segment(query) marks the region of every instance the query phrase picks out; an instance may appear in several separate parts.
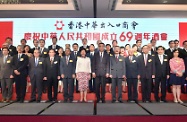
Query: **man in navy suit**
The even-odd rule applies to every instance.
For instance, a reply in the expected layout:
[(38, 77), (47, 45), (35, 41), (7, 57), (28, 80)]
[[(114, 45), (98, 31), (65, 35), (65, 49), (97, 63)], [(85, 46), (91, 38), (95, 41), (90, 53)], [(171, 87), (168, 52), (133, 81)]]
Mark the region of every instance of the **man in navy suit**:
[[(102, 103), (105, 103), (105, 92), (106, 80), (106, 76), (109, 77), (109, 75), (107, 75), (107, 71), (106, 71), (109, 66), (109, 55), (105, 52), (104, 51), (105, 46), (104, 43), (100, 43), (99, 46), (99, 52), (96, 53), (93, 58), (92, 73), (93, 78), (95, 78), (96, 84), (96, 92), (97, 102), (99, 102), (101, 98), (102, 101)], [(101, 87), (101, 91), (102, 89), (101, 96), (100, 98), (100, 96), (100, 85)]]
[(83, 38), (82, 41), (83, 47), (82, 45), (79, 49), (80, 52), (83, 48), (86, 49), (86, 53), (90, 52), (89, 51), (89, 46), (87, 44), (88, 42), (86, 38)]
[[(166, 79), (170, 78), (169, 77), (169, 67), (168, 56), (164, 55), (164, 47), (160, 46), (157, 49), (158, 54), (155, 55), (155, 87), (154, 94), (156, 102), (160, 102), (160, 100), (164, 102), (168, 102), (166, 100)], [(161, 100), (158, 95), (159, 93), (159, 88), (161, 82)]]
[(137, 99), (138, 101), (138, 96), (137, 87), (138, 79), (140, 79), (139, 66), (139, 61), (137, 57), (133, 55), (134, 53), (133, 49), (130, 49), (128, 53), (129, 53), (129, 54), (128, 58), (127, 56), (125, 60), (126, 62), (126, 72), (127, 70), (126, 75), (127, 79), (128, 91), (128, 102), (129, 102), (133, 101), (138, 102)]
[[(77, 57), (81, 56), (80, 55), (80, 52), (78, 50), (79, 47), (77, 43), (75, 43), (72, 45), (73, 51), (71, 51), (71, 54), (70, 54), (73, 59), (75, 62), (76, 65)], [(78, 88), (78, 81), (79, 80), (75, 79), (76, 85), (76, 93), (79, 93)]]
[[(91, 47), (89, 49), (91, 50), (87, 53), (87, 57), (89, 57), (91, 61), (91, 66), (92, 66), (94, 54), (95, 54), (95, 48), (94, 44), (92, 44), (88, 47)], [(90, 92), (95, 92), (95, 78), (91, 77), (91, 78), (89, 82), (89, 88)]]
[(64, 93), (63, 91), (64, 101), (65, 103), (69, 100), (71, 103), (73, 100), (74, 85), (75, 73), (75, 69), (76, 63), (73, 57), (70, 55), (71, 51), (69, 48), (66, 48), (65, 51), (65, 55), (62, 59), (61, 57), (60, 70), (61, 77), (63, 78)]
[(112, 48), (110, 49), (110, 53), (113, 54), (114, 54), (114, 48), (119, 45), (118, 44), (117, 40), (113, 40), (112, 43)]
[(54, 43), (48, 47), (48, 51), (49, 50), (53, 49), (54, 50), (56, 55), (58, 55), (58, 51), (60, 47), (60, 46), (57, 45), (57, 37), (53, 37), (52, 39), (52, 43)]
[(154, 56), (149, 55), (148, 52), (149, 51), (147, 45), (144, 45), (142, 48), (143, 54), (137, 58), (139, 58), (139, 67), (140, 79), (141, 83), (142, 95), (142, 101), (145, 102), (151, 102), (151, 91), (152, 83), (152, 79), (155, 78), (155, 63), (153, 57)]

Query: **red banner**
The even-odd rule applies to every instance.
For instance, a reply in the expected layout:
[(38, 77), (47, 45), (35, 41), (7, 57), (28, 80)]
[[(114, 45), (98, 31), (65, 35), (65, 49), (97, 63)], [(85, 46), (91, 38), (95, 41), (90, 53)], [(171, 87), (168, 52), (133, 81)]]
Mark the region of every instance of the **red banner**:
[(183, 41), (187, 40), (187, 22), (180, 22), (179, 25), (179, 34), (180, 46), (182, 46)]

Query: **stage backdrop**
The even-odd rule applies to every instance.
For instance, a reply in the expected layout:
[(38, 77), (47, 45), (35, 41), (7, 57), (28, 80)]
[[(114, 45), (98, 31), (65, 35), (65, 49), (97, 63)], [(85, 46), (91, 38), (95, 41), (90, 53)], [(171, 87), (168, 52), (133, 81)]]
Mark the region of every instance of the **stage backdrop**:
[(33, 44), (32, 43), (33, 39), (41, 39), (41, 38), (46, 40), (46, 46), (49, 46), (51, 43), (51, 38), (55, 36), (58, 38), (58, 45), (63, 47), (67, 43), (71, 44), (75, 42), (82, 46), (81, 41), (84, 37), (88, 39), (88, 44), (96, 44), (96, 40), (101, 40), (105, 43), (111, 44), (112, 40), (118, 40), (119, 46), (123, 46), (128, 43), (132, 45), (135, 43), (135, 40), (140, 39), (143, 41), (143, 44), (147, 44), (153, 38), (158, 40), (157, 45), (162, 45), (168, 48), (168, 41), (175, 39), (179, 39), (181, 44), (187, 37), (187, 19), (179, 19), (163, 18), (165, 19), (157, 18), (8, 18), (4, 19), (0, 18), (0, 46), (4, 42), (6, 37), (8, 36), (13, 38), (13, 44), (16, 45), (20, 44), (20, 40), (24, 37), (32, 48)]

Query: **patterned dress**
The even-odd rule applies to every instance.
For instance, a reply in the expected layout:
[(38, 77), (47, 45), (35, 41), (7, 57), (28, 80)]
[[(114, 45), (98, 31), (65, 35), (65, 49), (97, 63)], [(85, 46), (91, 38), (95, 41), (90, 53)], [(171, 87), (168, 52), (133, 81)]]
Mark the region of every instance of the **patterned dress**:
[(79, 85), (78, 90), (81, 91), (87, 91), (88, 87), (88, 82), (90, 78), (90, 73), (79, 72), (78, 74), (77, 72), (78, 87)]

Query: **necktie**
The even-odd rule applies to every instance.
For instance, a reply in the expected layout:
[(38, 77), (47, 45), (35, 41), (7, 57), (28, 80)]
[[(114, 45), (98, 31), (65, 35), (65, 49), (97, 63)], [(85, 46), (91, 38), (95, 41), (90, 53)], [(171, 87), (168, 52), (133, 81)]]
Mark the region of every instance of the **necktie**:
[(132, 56), (129, 57), (130, 62), (132, 62)]
[(144, 62), (146, 67), (147, 61), (147, 54), (144, 54), (145, 58), (144, 56)]
[(74, 56), (77, 57), (77, 52), (74, 52)]
[(66, 56), (66, 63), (68, 66), (68, 56)]
[(6, 62), (6, 58), (8, 57), (5, 56), (3, 61), (4, 65)]
[(53, 58), (50, 59), (51, 65), (53, 64)]
[(35, 58), (35, 65), (37, 68), (38, 62), (38, 58)]
[(90, 53), (90, 56), (93, 57), (93, 53)]
[(41, 48), (40, 51), (41, 55), (43, 51), (43, 48)]
[(163, 63), (162, 56), (160, 54), (159, 58), (160, 56), (160, 61), (162, 65)]
[(18, 54), (18, 60), (20, 60), (21, 56), (22, 55)]
[(118, 62), (118, 56), (116, 56), (116, 62)]
[(103, 55), (101, 51), (100, 60), (102, 62)]

